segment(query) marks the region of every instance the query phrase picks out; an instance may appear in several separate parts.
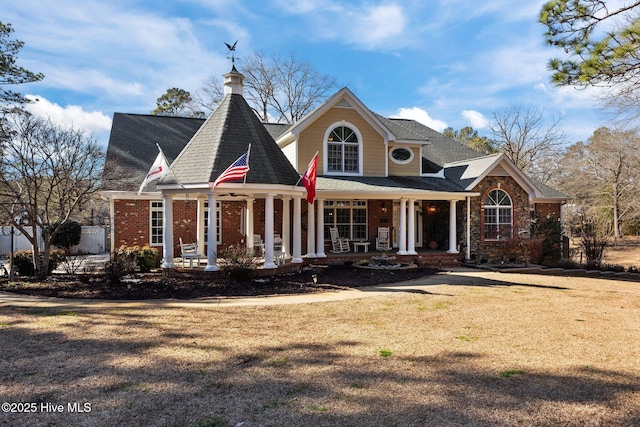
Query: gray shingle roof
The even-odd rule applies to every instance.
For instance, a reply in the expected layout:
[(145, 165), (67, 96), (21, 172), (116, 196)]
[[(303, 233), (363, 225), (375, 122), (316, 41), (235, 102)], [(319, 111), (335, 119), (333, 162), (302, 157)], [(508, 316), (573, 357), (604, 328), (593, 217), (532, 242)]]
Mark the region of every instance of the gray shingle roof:
[[(158, 150), (155, 144), (159, 144), (169, 162), (173, 161), (184, 147), (187, 141), (194, 135), (204, 122), (204, 119), (147, 115), (114, 113), (113, 120), (106, 157), (106, 166), (103, 176), (103, 189), (118, 191), (137, 191), (158, 154)], [(155, 190), (155, 181), (147, 185), (147, 191)]]
[(204, 184), (215, 181), (216, 178), (251, 146), (249, 161), (250, 170), (246, 178), (246, 183), (282, 185), (295, 185), (300, 177), (267, 130), (241, 95), (227, 93), (216, 110), (206, 121), (189, 142), (171, 165), (174, 175), (167, 176), (160, 181), (161, 184), (169, 184), (176, 181), (182, 184)]
[(383, 177), (335, 177), (319, 176), (317, 180), (317, 190), (336, 191), (348, 191), (362, 193), (397, 192), (401, 190), (404, 192), (409, 192), (413, 190), (420, 191), (449, 192), (463, 192), (464, 190), (453, 182), (442, 178), (401, 176)]

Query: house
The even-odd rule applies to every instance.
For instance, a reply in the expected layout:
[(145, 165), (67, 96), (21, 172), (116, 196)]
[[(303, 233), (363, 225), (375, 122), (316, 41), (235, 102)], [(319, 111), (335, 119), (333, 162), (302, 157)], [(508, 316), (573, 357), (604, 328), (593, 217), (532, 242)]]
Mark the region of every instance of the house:
[[(261, 124), (243, 97), (243, 76), (234, 68), (224, 76), (225, 96), (216, 111), (208, 119), (200, 119), (115, 113), (113, 121), (104, 174), (105, 195), (111, 203), (111, 246), (149, 244), (162, 248), (164, 268), (174, 268), (173, 257), (179, 253), (178, 240), (197, 242), (199, 251), (207, 257), (207, 270), (217, 271), (217, 253), (230, 244), (252, 246), (254, 234), (265, 238), (265, 268), (276, 268), (272, 242), (280, 236), (286, 258), (292, 263), (302, 263), (304, 258), (324, 258), (331, 247), (330, 228), (337, 228), (339, 235), (353, 242), (374, 242), (380, 226), (391, 229), (393, 251), (400, 255), (416, 255), (419, 251), (440, 250), (464, 259), (482, 256), (497, 259), (502, 243), (529, 232), (533, 218), (552, 216), (559, 218), (565, 195), (526, 176), (503, 154), (485, 156), (413, 120), (387, 118), (370, 111), (349, 89), (344, 87), (295, 124)], [(210, 185), (231, 163), (248, 150), (250, 170), (244, 179), (224, 182), (212, 190)], [(171, 174), (147, 185), (139, 196), (138, 189), (158, 153), (157, 143), (171, 163)], [(299, 178), (318, 152), (316, 198), (312, 206), (305, 201), (306, 191)]]

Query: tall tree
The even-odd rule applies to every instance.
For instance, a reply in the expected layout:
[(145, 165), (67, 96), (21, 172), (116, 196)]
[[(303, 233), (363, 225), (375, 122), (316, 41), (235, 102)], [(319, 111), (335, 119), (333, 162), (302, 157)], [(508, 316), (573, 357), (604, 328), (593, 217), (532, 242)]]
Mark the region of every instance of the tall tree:
[(637, 195), (640, 190), (640, 137), (637, 132), (618, 129), (600, 128), (595, 131), (586, 144), (578, 143), (567, 148), (562, 160), (564, 172), (558, 183), (559, 187), (574, 197), (575, 203), (583, 207), (582, 211), (593, 217), (602, 217), (604, 212), (610, 220), (609, 232), (616, 238), (621, 236), (623, 223), (640, 217), (640, 203), (637, 199)]
[(14, 31), (11, 25), (0, 22), (0, 109), (5, 109), (12, 104), (23, 104), (29, 102), (26, 98), (19, 93), (5, 88), (6, 85), (14, 85), (35, 82), (43, 79), (44, 75), (40, 73), (34, 73), (16, 64), (18, 52), (24, 46), (24, 42), (11, 39), (11, 33)]
[(460, 130), (455, 130), (450, 127), (446, 128), (442, 133), (446, 136), (452, 138), (485, 155), (493, 154), (498, 151), (495, 145), (495, 142), (488, 138), (483, 136), (479, 136), (478, 131), (469, 126), (461, 128)]
[[(52, 243), (63, 224), (98, 191), (104, 155), (98, 143), (91, 137), (87, 137), (82, 131), (60, 127), (48, 121), (21, 111), (6, 116), (6, 120), (0, 122), (0, 141), (3, 141), (3, 155), (0, 159), (0, 209), (12, 222), (17, 229), (29, 239), (33, 248), (34, 269), (39, 277), (46, 275)], [(41, 253), (38, 242), (40, 229), (43, 233), (44, 247)]]
[[(332, 77), (318, 73), (311, 64), (302, 60), (292, 53), (287, 55), (268, 55), (262, 52), (256, 52), (245, 60), (237, 59), (238, 69), (244, 76), (244, 97), (263, 122), (274, 121), (278, 122), (293, 123), (309, 112), (335, 90), (337, 85), (336, 80)], [(219, 79), (209, 78), (199, 93), (195, 97), (201, 105), (212, 109), (222, 99)]]
[(548, 44), (562, 49), (570, 56), (566, 59), (553, 58), (549, 63), (549, 68), (553, 73), (552, 81), (558, 85), (570, 85), (582, 87), (593, 85), (623, 85), (626, 91), (636, 91), (640, 82), (640, 1), (616, 3), (616, 7), (609, 9), (606, 3), (613, 4), (613, 1), (593, 0), (552, 0), (545, 3), (540, 13), (540, 22), (547, 26), (546, 39)]
[(157, 107), (150, 113), (154, 115), (171, 116), (198, 117), (204, 117), (204, 112), (196, 110), (194, 102), (189, 92), (179, 88), (174, 87), (167, 90), (168, 91), (156, 100)]
[(493, 112), (493, 118), (490, 126), (497, 149), (502, 152), (520, 169), (525, 173), (544, 182), (548, 182), (551, 174), (548, 168), (555, 163), (549, 160), (557, 156), (559, 149), (566, 139), (564, 132), (559, 128), (560, 118), (553, 118), (546, 120), (543, 110), (531, 105), (514, 105), (507, 108)]

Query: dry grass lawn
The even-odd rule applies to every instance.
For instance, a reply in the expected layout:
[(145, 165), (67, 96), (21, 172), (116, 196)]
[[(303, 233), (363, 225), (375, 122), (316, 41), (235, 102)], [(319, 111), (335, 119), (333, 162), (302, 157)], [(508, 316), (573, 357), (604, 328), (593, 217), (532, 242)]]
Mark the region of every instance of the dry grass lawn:
[[(640, 426), (640, 283), (611, 280), (474, 272), (430, 279), (425, 286), (414, 286), (362, 299), (305, 304), (244, 307), (123, 307), (119, 306), (62, 308), (3, 307), (0, 313), (0, 395), (3, 402), (36, 402), (38, 413), (0, 413), (0, 425), (191, 426), (486, 426), (493, 425)], [(91, 412), (69, 413), (69, 402), (90, 403)], [(64, 413), (43, 413), (40, 404), (64, 405)]]

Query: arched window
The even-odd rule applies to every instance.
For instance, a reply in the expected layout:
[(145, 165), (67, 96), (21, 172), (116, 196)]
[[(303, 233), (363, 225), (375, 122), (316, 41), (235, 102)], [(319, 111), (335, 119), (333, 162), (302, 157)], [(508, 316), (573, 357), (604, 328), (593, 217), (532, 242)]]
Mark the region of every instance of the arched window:
[(340, 125), (333, 128), (328, 134), (326, 140), (326, 172), (329, 174), (341, 173), (348, 174), (359, 174), (361, 160), (360, 143), (357, 131), (348, 126)]
[(513, 226), (513, 206), (511, 198), (504, 190), (498, 189), (493, 189), (487, 195), (484, 201), (484, 238), (488, 240), (507, 240), (512, 238)]

